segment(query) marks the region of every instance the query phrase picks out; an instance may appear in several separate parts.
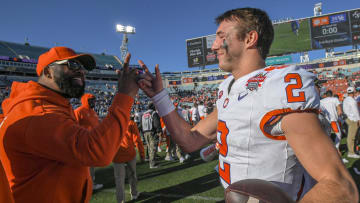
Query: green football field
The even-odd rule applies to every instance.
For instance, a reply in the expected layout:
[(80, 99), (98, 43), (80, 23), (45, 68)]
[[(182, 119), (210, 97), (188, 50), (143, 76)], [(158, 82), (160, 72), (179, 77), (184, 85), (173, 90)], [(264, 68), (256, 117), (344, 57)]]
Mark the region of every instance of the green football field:
[(310, 33), (309, 20), (308, 19), (300, 21), (300, 25), (298, 35), (297, 35), (292, 31), (291, 27), (291, 23), (283, 23), (274, 25), (274, 40), (271, 47), (269, 56), (276, 55), (281, 55), (285, 53), (291, 53), (302, 52), (311, 50), (311, 40)]
[[(212, 161), (207, 163), (203, 162), (199, 156), (199, 152), (193, 153), (190, 161), (181, 164), (177, 161), (171, 162), (162, 160), (165, 156), (165, 152), (157, 153), (163, 158), (159, 161), (160, 167), (156, 169), (149, 169), (148, 163), (138, 163), (137, 167), (138, 179), (138, 190), (142, 193), (140, 197), (136, 202), (162, 203), (169, 202), (183, 202), (187, 203), (200, 202), (224, 202), (224, 191), (221, 185), (220, 185), (218, 176), (214, 169), (217, 164), (217, 160)], [(111, 165), (105, 168), (96, 168), (96, 182), (104, 184), (104, 187), (98, 191), (94, 192), (91, 203), (109, 203), (116, 202), (115, 191), (115, 185), (113, 175), (113, 169)], [(354, 168), (358, 168), (360, 171), (360, 159), (347, 159), (350, 161), (346, 165), (357, 184), (358, 188), (360, 188), (360, 175), (358, 175), (354, 172)], [(345, 152), (346, 148), (346, 137), (342, 141), (341, 149), (345, 157)], [(126, 183), (126, 201), (130, 201), (129, 187)]]
[[(219, 181), (218, 175), (214, 169), (218, 162), (216, 160), (206, 163), (202, 161), (198, 152), (191, 153), (191, 159), (181, 164), (177, 161), (164, 161), (165, 151), (157, 154), (162, 158), (158, 160), (160, 167), (156, 169), (149, 169), (149, 163), (139, 163), (139, 156), (137, 166), (138, 184), (138, 189), (141, 193), (140, 198), (135, 202), (219, 202), (223, 202), (224, 198), (224, 191)], [(111, 165), (105, 168), (96, 168), (96, 182), (104, 184), (104, 188), (94, 192), (91, 203), (105, 203), (116, 202), (115, 191), (115, 185), (113, 175), (113, 168)], [(126, 182), (126, 200), (130, 201), (129, 187)]]

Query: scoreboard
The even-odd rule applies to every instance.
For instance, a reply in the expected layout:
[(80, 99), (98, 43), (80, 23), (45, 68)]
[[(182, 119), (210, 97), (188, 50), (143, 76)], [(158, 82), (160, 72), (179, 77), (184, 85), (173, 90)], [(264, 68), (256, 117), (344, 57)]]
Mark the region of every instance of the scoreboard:
[(312, 49), (319, 49), (336, 47), (350, 45), (352, 42), (351, 32), (349, 24), (350, 21), (348, 16), (348, 12), (342, 12), (344, 13), (339, 13), (331, 15), (324, 16), (311, 18), (311, 27), (312, 45)]
[(188, 67), (197, 67), (214, 64), (217, 64), (218, 62), (215, 52), (211, 50), (211, 47), (214, 41), (215, 41), (216, 35), (210, 35), (206, 36), (192, 39), (186, 40), (187, 52), (188, 63)]
[(311, 44), (312, 49), (320, 49), (351, 45), (352, 44), (360, 44), (360, 9), (355, 9), (353, 10), (346, 11), (315, 17), (310, 18)]
[[(293, 53), (305, 52), (313, 50), (331, 48), (356, 44), (360, 44), (360, 8), (333, 13), (325, 15), (304, 18), (273, 24), (274, 30), (274, 39), (269, 52), (268, 56), (280, 56)], [(211, 50), (212, 43), (215, 39), (215, 35), (209, 35), (207, 36), (186, 40), (187, 45), (188, 67), (198, 67), (218, 63), (215, 53)]]
[(350, 16), (350, 20), (351, 24), (350, 24), (352, 32), (352, 38), (353, 44), (360, 44), (360, 9), (358, 10), (351, 11), (349, 12)]
[(353, 9), (351, 10), (343, 11), (320, 16), (317, 16), (299, 19), (273, 24), (274, 30), (274, 40), (271, 46), (269, 56), (277, 56), (287, 54), (310, 51), (313, 50), (331, 48), (356, 44), (360, 44), (360, 9)]

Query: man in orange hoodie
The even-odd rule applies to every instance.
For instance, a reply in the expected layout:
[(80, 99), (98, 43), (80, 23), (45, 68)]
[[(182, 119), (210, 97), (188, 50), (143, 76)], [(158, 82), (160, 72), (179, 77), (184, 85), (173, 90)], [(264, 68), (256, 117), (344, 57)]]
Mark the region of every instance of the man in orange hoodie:
[(123, 70), (118, 72), (118, 91), (114, 98), (107, 115), (99, 125), (90, 130), (80, 126), (76, 120), (69, 98), (79, 98), (84, 92), (86, 70), (95, 68), (95, 60), (91, 55), (85, 54), (78, 55), (71, 49), (64, 47), (54, 47), (39, 57), (36, 71), (39, 77), (38, 82), (30, 81), (26, 83), (13, 82), (10, 97), (2, 102), (5, 117), (0, 130), (0, 158), (7, 176), (15, 202), (23, 202), (34, 203), (43, 202), (52, 203), (89, 202), (92, 194), (92, 186), (89, 171), (89, 166), (105, 166), (110, 164), (120, 145), (121, 139), (126, 132), (130, 114), (130, 110), (138, 90), (136, 79), (137, 75), (136, 70), (130, 70), (128, 66), (130, 59), (130, 53), (126, 57)]
[[(99, 119), (97, 114), (94, 110), (94, 109), (96, 102), (96, 98), (93, 94), (86, 93), (81, 97), (81, 101), (82, 105), (76, 109), (74, 110), (75, 116), (80, 125), (90, 130), (100, 124)], [(95, 181), (95, 169), (94, 167), (90, 167), (90, 174), (92, 179), (93, 185), (93, 190), (95, 190), (99, 189), (103, 187), (103, 184), (96, 184)]]
[(139, 132), (137, 125), (134, 121), (134, 116), (131, 116), (128, 127), (128, 132), (127, 130), (126, 136), (123, 136), (119, 149), (113, 160), (114, 164), (114, 174), (116, 186), (116, 195), (118, 203), (123, 203), (125, 200), (125, 187), (124, 189), (125, 181), (125, 171), (126, 169), (130, 187), (131, 200), (137, 199), (140, 193), (137, 190), (136, 160), (135, 144), (138, 149), (142, 163), (145, 159), (144, 148)]

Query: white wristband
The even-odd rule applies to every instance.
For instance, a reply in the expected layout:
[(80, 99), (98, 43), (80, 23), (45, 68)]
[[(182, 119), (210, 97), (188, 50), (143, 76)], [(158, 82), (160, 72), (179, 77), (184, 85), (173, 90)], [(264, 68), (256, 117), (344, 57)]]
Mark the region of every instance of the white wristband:
[(164, 88), (163, 90), (151, 98), (151, 99), (155, 106), (158, 112), (160, 117), (166, 116), (168, 114), (174, 110), (175, 110), (175, 108), (169, 96), (167, 91)]
[(206, 162), (212, 161), (216, 156), (218, 153), (217, 149), (216, 148), (216, 144), (211, 144), (213, 145), (210, 145), (200, 150), (200, 155), (202, 159)]

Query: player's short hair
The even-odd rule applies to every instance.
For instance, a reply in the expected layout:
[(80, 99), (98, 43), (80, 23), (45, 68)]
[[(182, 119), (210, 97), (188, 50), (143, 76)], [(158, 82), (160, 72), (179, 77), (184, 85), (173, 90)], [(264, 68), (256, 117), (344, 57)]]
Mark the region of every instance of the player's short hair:
[(251, 8), (245, 7), (247, 8), (240, 8), (227, 11), (215, 19), (217, 26), (224, 21), (234, 21), (239, 22), (237, 27), (238, 33), (237, 35), (240, 40), (244, 40), (246, 34), (253, 30), (257, 32), (258, 34), (257, 49), (264, 60), (269, 52), (270, 47), (274, 38), (274, 31), (272, 23), (267, 14), (267, 13), (262, 10), (255, 8)]
[(333, 92), (331, 90), (327, 90), (329, 91), (326, 91), (325, 95), (328, 97), (332, 97), (333, 96)]

